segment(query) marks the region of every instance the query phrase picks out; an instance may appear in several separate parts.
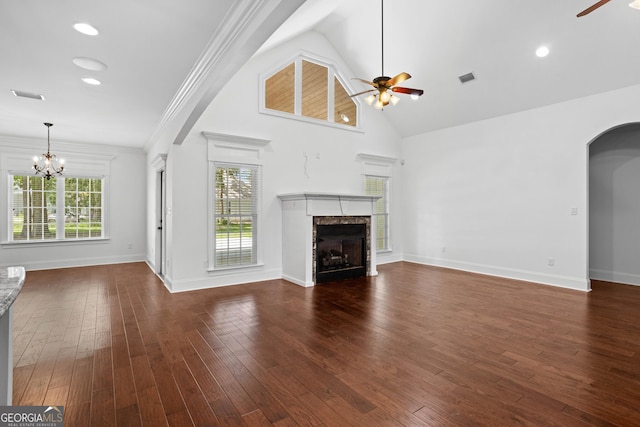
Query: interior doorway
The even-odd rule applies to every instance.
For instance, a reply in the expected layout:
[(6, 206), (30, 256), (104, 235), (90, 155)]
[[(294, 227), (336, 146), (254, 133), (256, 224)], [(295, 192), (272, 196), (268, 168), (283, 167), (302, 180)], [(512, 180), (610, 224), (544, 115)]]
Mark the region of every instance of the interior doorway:
[(163, 277), (166, 271), (166, 232), (164, 224), (166, 223), (166, 181), (165, 177), (166, 173), (164, 169), (163, 169), (158, 172), (158, 206), (156, 218), (157, 218), (156, 235), (156, 245), (157, 249), (156, 254), (156, 273), (161, 277)]
[(640, 178), (640, 123), (630, 123), (610, 129), (597, 137), (589, 144), (589, 190), (588, 194), (589, 206), (589, 254), (588, 262), (590, 279), (637, 285), (640, 285), (640, 232), (640, 192), (639, 188)]
[(155, 254), (154, 259), (154, 269), (156, 274), (162, 279), (166, 273), (166, 216), (167, 212), (166, 205), (166, 154), (159, 154), (152, 163), (152, 167), (156, 170), (155, 187), (155, 222), (154, 226), (155, 230), (154, 236), (155, 240), (154, 250)]

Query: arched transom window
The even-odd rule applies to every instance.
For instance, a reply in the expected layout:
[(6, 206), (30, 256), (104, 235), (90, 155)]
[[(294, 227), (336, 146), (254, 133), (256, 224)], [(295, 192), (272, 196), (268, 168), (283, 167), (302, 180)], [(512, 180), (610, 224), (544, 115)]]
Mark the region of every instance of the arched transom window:
[(358, 128), (358, 105), (354, 99), (350, 97), (342, 79), (333, 66), (327, 63), (301, 55), (277, 71), (262, 78), (262, 84), (263, 102), (261, 111), (280, 115), (282, 113), (306, 120), (309, 119)]

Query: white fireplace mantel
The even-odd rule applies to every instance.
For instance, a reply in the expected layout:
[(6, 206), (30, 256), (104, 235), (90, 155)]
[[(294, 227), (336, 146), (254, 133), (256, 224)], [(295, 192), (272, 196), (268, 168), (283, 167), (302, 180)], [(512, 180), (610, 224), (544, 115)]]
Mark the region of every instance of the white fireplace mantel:
[[(375, 230), (374, 206), (379, 196), (351, 194), (339, 194), (304, 192), (277, 195), (282, 205), (283, 232), (282, 249), (282, 274), (284, 279), (305, 287), (314, 286), (313, 273), (313, 216), (371, 216), (371, 229)], [(369, 259), (369, 275), (377, 276), (375, 249), (371, 249)]]

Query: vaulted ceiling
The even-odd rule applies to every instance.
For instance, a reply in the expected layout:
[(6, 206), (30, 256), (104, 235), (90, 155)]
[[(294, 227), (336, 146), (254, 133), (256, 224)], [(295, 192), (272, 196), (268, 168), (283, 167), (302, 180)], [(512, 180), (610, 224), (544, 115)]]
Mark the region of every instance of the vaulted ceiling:
[[(21, 138), (42, 138), (47, 134), (42, 122), (53, 122), (52, 139), (93, 144), (110, 144), (141, 148), (163, 138), (169, 143), (179, 139), (229, 78), (274, 32), (261, 51), (311, 29), (321, 33), (331, 42), (355, 76), (369, 80), (381, 74), (381, 13), (379, 0), (214, 0), (161, 0), (59, 1), (23, 0), (0, 5), (0, 83), (0, 135)], [(391, 76), (404, 71), (414, 76), (402, 85), (423, 89), (426, 93), (415, 103), (406, 96), (398, 105), (381, 110), (403, 137), (613, 90), (640, 83), (640, 60), (635, 42), (640, 39), (640, 11), (628, 7), (629, 0), (614, 0), (585, 17), (577, 18), (575, 14), (593, 4), (594, 0), (543, 0), (532, 2), (505, 0), (385, 0), (384, 31), (384, 74)], [(73, 57), (91, 57), (108, 65), (105, 71), (87, 71), (72, 64)], [(71, 26), (77, 22), (89, 22), (101, 31), (95, 38), (77, 33)], [(10, 90), (43, 94), (46, 101), (15, 97)], [(546, 58), (538, 58), (534, 51), (543, 44), (551, 50)], [(83, 77), (95, 77), (103, 83), (92, 87), (79, 80)], [(463, 85), (457, 77), (472, 72), (477, 79)], [(350, 82), (354, 91), (366, 90), (366, 85), (354, 80)]]

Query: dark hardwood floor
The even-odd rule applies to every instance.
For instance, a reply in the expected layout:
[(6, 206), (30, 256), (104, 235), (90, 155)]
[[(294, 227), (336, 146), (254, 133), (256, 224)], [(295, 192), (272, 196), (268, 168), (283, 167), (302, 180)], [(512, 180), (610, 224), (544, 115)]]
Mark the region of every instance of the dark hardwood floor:
[(14, 405), (65, 405), (66, 426), (146, 425), (329, 426), (585, 426), (640, 426), (640, 287), (594, 282), (592, 293), (588, 293), (406, 263), (379, 265), (379, 277), (324, 284), (308, 289), (280, 280), (175, 294), (170, 294), (144, 263), (128, 264), (28, 272), (26, 282), (14, 306)]

